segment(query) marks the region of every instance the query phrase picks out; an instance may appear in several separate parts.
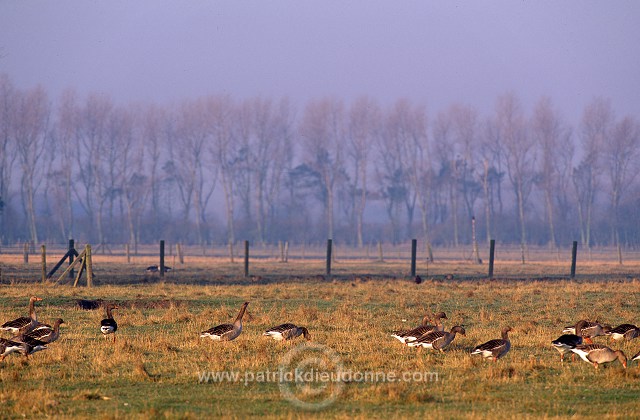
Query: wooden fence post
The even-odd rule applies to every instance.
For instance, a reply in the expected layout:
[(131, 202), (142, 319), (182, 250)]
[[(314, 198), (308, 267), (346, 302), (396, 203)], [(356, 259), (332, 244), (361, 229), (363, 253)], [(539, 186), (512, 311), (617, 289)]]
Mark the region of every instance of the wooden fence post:
[(160, 277), (164, 277), (165, 267), (165, 241), (161, 239), (160, 244), (160, 264), (159, 269)]
[[(75, 249), (75, 243), (74, 239), (70, 239), (68, 242), (69, 260), (69, 266), (73, 266), (72, 265), (74, 261), (74, 258), (76, 254), (71, 251)], [(71, 280), (75, 276), (73, 268), (69, 271), (68, 275)]]
[(416, 275), (416, 264), (417, 244), (417, 239), (412, 239), (411, 248), (411, 277), (415, 277)]
[(328, 239), (327, 241), (327, 245), (326, 266), (326, 274), (327, 276), (331, 276), (331, 271), (332, 251), (332, 239)]
[(126, 245), (125, 243), (125, 250), (127, 263), (129, 263), (131, 262), (130, 255), (130, 246), (128, 242)]
[(245, 277), (249, 277), (249, 241), (245, 239), (244, 244), (245, 251), (244, 262), (244, 275)]
[(493, 279), (494, 268), (495, 248), (495, 239), (491, 239), (490, 241), (490, 245), (489, 266), (489, 270), (488, 275), (489, 279)]
[(47, 277), (46, 264), (46, 245), (43, 244), (41, 247), (42, 271), (42, 282), (45, 283)]
[(378, 260), (379, 262), (383, 262), (384, 261), (383, 256), (383, 250), (381, 241), (378, 241), (377, 245), (378, 251)]
[(572, 256), (571, 269), (570, 278), (575, 278), (576, 269), (577, 251), (577, 247), (578, 243), (577, 241), (573, 241), (572, 250)]
[(87, 274), (87, 287), (92, 287), (93, 285), (93, 277), (92, 262), (92, 258), (91, 245), (87, 244), (85, 248), (86, 253), (85, 258), (85, 262)]
[(23, 246), (23, 260), (25, 265), (27, 265), (29, 261), (29, 246), (28, 242), (25, 242)]

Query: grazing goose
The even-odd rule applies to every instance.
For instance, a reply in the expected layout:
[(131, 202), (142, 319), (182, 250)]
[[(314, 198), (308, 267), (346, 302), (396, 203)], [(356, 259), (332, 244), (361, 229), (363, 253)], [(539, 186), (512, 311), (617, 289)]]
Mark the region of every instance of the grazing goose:
[(6, 356), (12, 353), (21, 351), (23, 344), (18, 342), (2, 338), (0, 338), (0, 362), (3, 361)]
[(47, 349), (47, 343), (43, 342), (43, 341), (32, 338), (27, 335), (23, 335), (16, 337), (12, 338), (11, 341), (19, 343), (20, 347), (18, 351), (27, 358), (30, 355), (38, 351), (45, 350)]
[(426, 334), (436, 331), (443, 331), (444, 329), (441, 320), (444, 319), (448, 319), (444, 312), (440, 312), (434, 315), (435, 325), (429, 325), (428, 323), (429, 319), (427, 315), (423, 319), (422, 325), (412, 329), (406, 330), (395, 331), (390, 335), (405, 344), (409, 342), (414, 341), (420, 337)]
[(272, 338), (277, 341), (290, 340), (295, 338), (301, 335), (303, 335), (306, 340), (310, 340), (311, 338), (307, 328), (303, 327), (299, 327), (293, 324), (289, 323), (285, 323), (271, 328), (262, 334), (265, 336), (268, 336)]
[(493, 339), (485, 343), (479, 345), (474, 348), (471, 353), (472, 355), (476, 354), (480, 354), (485, 358), (493, 358), (494, 362), (499, 358), (503, 357), (510, 349), (511, 345), (510, 341), (508, 337), (508, 332), (512, 331), (511, 327), (507, 326), (502, 329), (502, 339)]
[[(564, 356), (577, 346), (582, 344), (584, 340), (580, 336), (573, 334), (565, 334), (552, 341), (552, 344), (557, 351), (560, 352), (561, 358), (561, 362), (563, 362)], [(572, 357), (576, 355), (572, 353)]]
[(460, 326), (454, 326), (450, 332), (436, 331), (426, 334), (414, 341), (408, 343), (408, 346), (413, 347), (422, 347), (440, 351), (440, 352), (452, 342), (458, 332), (465, 337), (466, 332), (464, 328)]
[(640, 352), (636, 353), (631, 359), (632, 361), (635, 360), (640, 360)]
[(35, 302), (43, 299), (34, 296), (29, 299), (29, 317), (20, 317), (11, 321), (4, 323), (0, 328), (2, 330), (9, 331), (14, 334), (21, 334), (30, 330), (37, 326), (38, 322), (37, 317), (35, 310)]
[(211, 328), (201, 333), (200, 337), (208, 337), (215, 341), (230, 341), (238, 337), (242, 331), (242, 319), (249, 303), (250, 302), (245, 302), (242, 306), (233, 324), (222, 324)]
[(608, 331), (605, 335), (609, 335), (611, 339), (616, 340), (622, 340), (620, 339), (630, 340), (636, 338), (640, 335), (640, 328), (634, 325), (630, 324), (622, 324)]
[[(598, 321), (593, 322), (591, 321), (581, 320), (574, 326), (569, 326), (564, 328), (563, 333), (567, 333), (571, 334), (580, 335), (584, 338), (586, 343), (589, 344), (593, 343), (592, 338), (599, 336), (604, 336), (610, 329), (610, 325), (603, 325), (597, 322)], [(585, 323), (582, 324), (581, 333), (577, 332), (577, 328), (579, 323)]]
[(101, 321), (101, 331), (106, 339), (108, 334), (113, 334), (113, 343), (116, 339), (115, 333), (118, 327), (116, 322), (113, 317), (112, 312), (113, 309), (119, 309), (117, 305), (109, 303), (105, 306), (106, 314), (106, 318)]
[(20, 337), (24, 336), (32, 339), (41, 341), (45, 343), (51, 343), (55, 341), (59, 338), (59, 333), (60, 325), (64, 323), (63, 319), (58, 318), (54, 323), (53, 327), (43, 324), (24, 334), (13, 337), (12, 340), (15, 340)]
[(624, 353), (619, 350), (613, 350), (606, 346), (599, 344), (587, 344), (585, 345), (579, 345), (570, 351), (572, 351), (580, 356), (585, 362), (593, 364), (597, 370), (599, 364), (612, 362), (619, 359), (625, 369), (627, 366), (627, 359)]

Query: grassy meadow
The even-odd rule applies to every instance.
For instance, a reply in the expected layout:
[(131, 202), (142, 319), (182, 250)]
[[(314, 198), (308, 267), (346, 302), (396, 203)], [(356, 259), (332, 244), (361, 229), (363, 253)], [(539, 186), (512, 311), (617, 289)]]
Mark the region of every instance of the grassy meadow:
[[(1, 255), (2, 281), (0, 285), (0, 322), (26, 315), (29, 295), (43, 297), (37, 308), (38, 319), (50, 323), (59, 316), (64, 319), (60, 340), (27, 359), (12, 353), (0, 365), (0, 418), (44, 417), (151, 418), (199, 418), (204, 416), (301, 418), (382, 418), (391, 416), (460, 418), (479, 417), (636, 417), (640, 406), (640, 365), (632, 361), (626, 370), (616, 361), (597, 370), (589, 364), (567, 357), (563, 364), (549, 342), (562, 334), (562, 328), (583, 318), (614, 324), (639, 322), (640, 285), (638, 264), (595, 263), (580, 265), (576, 280), (566, 279), (567, 265), (551, 262), (497, 265), (495, 281), (482, 277), (487, 267), (452, 261), (417, 267), (425, 280), (419, 285), (407, 278), (407, 262), (336, 261), (333, 278), (325, 278), (323, 260), (299, 260), (282, 263), (266, 260), (251, 265), (251, 276), (244, 279), (242, 263), (210, 258), (191, 258), (161, 279), (146, 275), (144, 268), (153, 261), (151, 257), (126, 264), (121, 257), (94, 256), (95, 288), (73, 287), (66, 281), (56, 284), (39, 282), (39, 262), (22, 263), (21, 256)], [(256, 377), (262, 372), (276, 372), (284, 364), (302, 366), (317, 357), (311, 353), (319, 347), (327, 371), (337, 362), (345, 372), (381, 372), (377, 380), (359, 380), (356, 376), (314, 389), (291, 385), (284, 391), (277, 381)], [(389, 336), (392, 330), (419, 325), (424, 313), (447, 312), (446, 329), (463, 324), (467, 336), (458, 336), (444, 353), (408, 348)], [(250, 301), (242, 335), (232, 342), (221, 343), (199, 338), (199, 332), (218, 324), (231, 322), (243, 301)], [(85, 311), (77, 308), (76, 299), (99, 299), (116, 302), (121, 308), (113, 312), (119, 326), (115, 343), (102, 337), (99, 326), (104, 310)], [(513, 327), (511, 351), (496, 363), (468, 355), (473, 346), (499, 336), (504, 325)], [(311, 342), (278, 343), (260, 335), (269, 327), (290, 321), (310, 329)], [(239, 380), (200, 381), (205, 372), (238, 372)], [(640, 350), (640, 340), (612, 344), (631, 356)], [(392, 381), (382, 379), (400, 378), (407, 371), (411, 377)], [(594, 341), (604, 343), (608, 340), (601, 336)], [(315, 403), (308, 408), (298, 401)]]

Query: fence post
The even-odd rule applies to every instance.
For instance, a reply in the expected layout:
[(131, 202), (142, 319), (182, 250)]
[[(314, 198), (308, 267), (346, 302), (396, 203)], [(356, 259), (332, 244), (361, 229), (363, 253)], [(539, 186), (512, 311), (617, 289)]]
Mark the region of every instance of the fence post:
[(87, 281), (87, 287), (92, 287), (93, 285), (92, 257), (91, 246), (91, 245), (87, 243), (85, 250), (86, 250), (84, 263), (86, 267)]
[(46, 273), (47, 275), (46, 266), (46, 245), (43, 244), (41, 247), (42, 265), (42, 282), (45, 283), (46, 279)]
[(489, 267), (489, 271), (488, 273), (489, 279), (493, 279), (494, 267), (495, 247), (495, 239), (491, 239), (490, 242), (490, 246)]
[(165, 267), (165, 241), (161, 239), (160, 244), (160, 264), (159, 269), (160, 273), (160, 277), (164, 277)]
[[(74, 253), (71, 251), (75, 249), (75, 243), (74, 239), (69, 239), (68, 244), (69, 257), (69, 261), (68, 263), (70, 267), (74, 261), (74, 257), (75, 257)], [(68, 275), (69, 278), (71, 279), (75, 277), (75, 274), (74, 269), (71, 269)]]
[(28, 262), (29, 258), (28, 251), (29, 253), (29, 247), (28, 242), (25, 242), (23, 246), (23, 260), (25, 265), (27, 265), (29, 261)]
[(331, 271), (332, 251), (332, 239), (328, 239), (327, 242), (327, 246), (326, 267), (326, 274), (327, 276), (331, 276)]
[(128, 242), (126, 245), (125, 243), (125, 250), (127, 263), (129, 263), (131, 262), (130, 255), (130, 246)]
[(245, 277), (249, 277), (249, 241), (245, 239), (244, 244), (245, 251), (244, 262), (244, 275)]
[(571, 271), (570, 276), (572, 279), (575, 278), (576, 269), (577, 251), (577, 247), (578, 243), (577, 241), (573, 241), (572, 250), (572, 254)]
[(416, 263), (417, 245), (417, 241), (416, 239), (412, 239), (411, 250), (411, 277), (415, 277), (416, 275)]
[(381, 263), (382, 262), (384, 261), (383, 256), (383, 251), (382, 244), (379, 240), (377, 244), (378, 250), (378, 259)]

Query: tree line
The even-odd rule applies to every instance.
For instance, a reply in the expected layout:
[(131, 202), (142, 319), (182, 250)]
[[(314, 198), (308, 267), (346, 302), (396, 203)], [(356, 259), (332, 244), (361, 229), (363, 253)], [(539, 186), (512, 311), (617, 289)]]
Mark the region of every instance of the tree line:
[(379, 241), (398, 243), (415, 237), (429, 244), (455, 246), (471, 242), (473, 219), (480, 242), (494, 238), (505, 243), (563, 245), (577, 239), (585, 246), (600, 245), (636, 246), (640, 241), (638, 164), (640, 129), (636, 116), (617, 116), (609, 100), (595, 97), (584, 109), (579, 123), (572, 127), (548, 97), (541, 97), (528, 114), (516, 93), (508, 92), (497, 98), (493, 112), (483, 117), (474, 107), (457, 103), (429, 115), (425, 106), (403, 98), (386, 107), (366, 95), (348, 103), (336, 98), (311, 99), (299, 109), (286, 98), (257, 97), (239, 100), (227, 95), (208, 95), (171, 104), (116, 104), (108, 95), (94, 93), (81, 97), (71, 88), (53, 101), (41, 86), (18, 90), (7, 75), (0, 75), (0, 225), (3, 244), (21, 241), (64, 243), (69, 237), (92, 243), (151, 243), (161, 239), (196, 244), (234, 243), (244, 238), (260, 244), (284, 240), (309, 243), (332, 239), (356, 246)]

